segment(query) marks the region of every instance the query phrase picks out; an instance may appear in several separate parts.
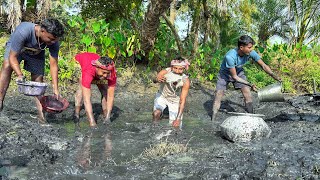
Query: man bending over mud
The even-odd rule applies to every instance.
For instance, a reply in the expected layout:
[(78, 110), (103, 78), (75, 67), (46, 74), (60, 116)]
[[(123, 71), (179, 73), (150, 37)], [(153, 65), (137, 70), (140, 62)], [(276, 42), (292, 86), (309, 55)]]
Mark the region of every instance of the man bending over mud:
[(94, 118), (91, 100), (91, 84), (96, 84), (101, 94), (101, 101), (103, 113), (104, 118), (103, 123), (110, 123), (110, 117), (113, 106), (114, 100), (114, 95), (116, 84), (117, 77), (116, 76), (116, 71), (114, 63), (109, 57), (100, 57), (98, 54), (85, 52), (76, 55), (75, 58), (80, 64), (81, 68), (81, 78), (79, 78), (79, 87), (76, 93), (75, 98), (75, 103), (74, 122), (79, 125), (79, 115), (81, 108), (83, 98), (83, 100), (87, 116), (91, 127), (96, 127), (96, 122)]
[(215, 120), (217, 113), (220, 108), (222, 98), (227, 87), (231, 81), (236, 89), (240, 89), (244, 97), (245, 108), (248, 113), (253, 113), (253, 109), (252, 98), (250, 90), (251, 87), (256, 92), (256, 86), (248, 82), (244, 72), (243, 65), (251, 58), (258, 64), (262, 67), (262, 69), (274, 79), (281, 82), (281, 78), (274, 74), (268, 65), (266, 65), (256, 51), (252, 50), (255, 43), (253, 39), (250, 36), (244, 35), (239, 38), (238, 43), (238, 47), (233, 49), (229, 50), (226, 55), (225, 55), (221, 65), (216, 86), (215, 98), (213, 102), (213, 110), (211, 121)]
[[(16, 27), (15, 31), (11, 34), (10, 38), (6, 44), (6, 48), (4, 56), (4, 60), (1, 71), (0, 78), (0, 112), (3, 108), (3, 103), (11, 78), (12, 71), (14, 70), (18, 77), (16, 81), (24, 81), (25, 77), (20, 68), (20, 62), (24, 59), (24, 69), (30, 72), (32, 81), (43, 82), (45, 63), (45, 49), (48, 48), (50, 53), (49, 57), (50, 65), (50, 71), (52, 78), (53, 90), (58, 98), (59, 93), (58, 86), (58, 67), (59, 39), (65, 33), (62, 25), (57, 19), (46, 19), (38, 25), (30, 22), (23, 22)], [(42, 107), (39, 100), (40, 96), (35, 98), (38, 111), (38, 117), (39, 123), (46, 123), (42, 110)]]
[(188, 70), (189, 65), (189, 61), (180, 57), (171, 61), (171, 65), (172, 66), (160, 71), (157, 75), (157, 81), (161, 83), (159, 90), (156, 95), (154, 102), (153, 120), (155, 124), (159, 121), (164, 109), (168, 106), (169, 112), (169, 124), (175, 127), (179, 127), (182, 123), (183, 113), (185, 107), (186, 99), (189, 89), (190, 85), (190, 81), (188, 77), (183, 71)]

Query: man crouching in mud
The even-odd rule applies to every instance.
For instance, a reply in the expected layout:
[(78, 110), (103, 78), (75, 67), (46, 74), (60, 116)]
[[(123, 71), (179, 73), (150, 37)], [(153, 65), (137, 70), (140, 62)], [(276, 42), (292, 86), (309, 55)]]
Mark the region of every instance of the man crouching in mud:
[[(49, 18), (44, 20), (40, 24), (36, 24), (29, 22), (22, 22), (11, 35), (9, 40), (6, 44), (6, 48), (4, 56), (4, 60), (1, 71), (0, 78), (0, 112), (3, 108), (3, 102), (10, 83), (12, 73), (13, 69), (18, 76), (17, 81), (25, 81), (25, 77), (20, 68), (20, 62), (24, 59), (24, 69), (30, 72), (32, 81), (43, 82), (44, 71), (45, 67), (45, 48), (49, 49), (50, 72), (52, 77), (52, 84), (54, 93), (57, 97), (59, 96), (58, 81), (58, 57), (60, 44), (59, 43), (59, 39), (64, 35), (64, 29), (62, 24), (58, 20)], [(39, 96), (35, 98), (36, 104), (38, 111), (38, 122), (42, 124), (46, 123), (46, 122), (39, 99), (41, 98)]]
[(183, 71), (188, 70), (189, 64), (188, 60), (183, 58), (179, 57), (171, 61), (171, 65), (172, 66), (160, 71), (157, 75), (157, 81), (161, 83), (159, 90), (156, 95), (154, 102), (153, 121), (154, 123), (158, 123), (162, 114), (164, 109), (168, 106), (169, 112), (169, 124), (175, 127), (179, 127), (182, 123), (183, 113), (185, 107), (186, 99), (190, 86), (190, 81), (188, 77)]
[(251, 87), (255, 91), (257, 90), (255, 85), (251, 84), (248, 82), (244, 72), (243, 65), (251, 58), (262, 67), (262, 69), (274, 79), (281, 82), (281, 78), (274, 74), (268, 65), (266, 65), (256, 51), (252, 50), (255, 43), (251, 37), (247, 35), (244, 35), (239, 38), (238, 43), (238, 47), (234, 49), (229, 50), (226, 55), (225, 55), (221, 65), (216, 86), (215, 98), (213, 102), (213, 111), (211, 121), (215, 120), (216, 117), (221, 104), (221, 100), (228, 85), (231, 81), (236, 89), (240, 89), (244, 97), (245, 108), (248, 113), (253, 113), (253, 109), (252, 98), (250, 90)]
[(75, 103), (74, 122), (79, 126), (79, 114), (81, 109), (82, 101), (82, 97), (83, 100), (87, 116), (91, 127), (96, 127), (96, 122), (94, 118), (91, 100), (91, 84), (96, 84), (101, 94), (101, 101), (103, 113), (104, 118), (103, 123), (110, 123), (110, 117), (113, 106), (114, 100), (114, 95), (116, 84), (117, 79), (115, 66), (113, 61), (108, 57), (101, 57), (97, 54), (93, 53), (86, 52), (75, 55), (75, 59), (80, 63), (81, 69), (81, 78), (79, 78), (79, 87), (75, 95)]

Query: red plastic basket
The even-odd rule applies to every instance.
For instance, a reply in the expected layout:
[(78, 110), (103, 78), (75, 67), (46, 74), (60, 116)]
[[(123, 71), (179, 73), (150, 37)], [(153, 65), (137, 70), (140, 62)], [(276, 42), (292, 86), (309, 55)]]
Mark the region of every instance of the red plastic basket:
[(40, 103), (41, 103), (43, 108), (46, 112), (53, 113), (60, 113), (69, 107), (69, 102), (64, 98), (60, 97), (57, 99), (56, 100), (56, 96), (52, 95), (50, 96), (44, 96), (40, 99)]

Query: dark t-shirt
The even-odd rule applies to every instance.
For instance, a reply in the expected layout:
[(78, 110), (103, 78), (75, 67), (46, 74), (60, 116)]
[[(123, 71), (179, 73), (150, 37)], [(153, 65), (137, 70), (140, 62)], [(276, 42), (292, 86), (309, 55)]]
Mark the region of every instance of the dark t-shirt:
[(4, 58), (8, 61), (9, 57), (10, 50), (20, 53), (18, 54), (23, 57), (22, 58), (26, 60), (37, 59), (44, 59), (45, 51), (43, 49), (48, 48), (51, 56), (55, 58), (59, 57), (58, 56), (59, 48), (59, 42), (55, 42), (54, 44), (47, 46), (44, 43), (39, 45), (38, 39), (35, 35), (35, 30), (34, 28), (36, 24), (28, 22), (22, 22), (21, 24), (16, 27), (15, 31), (11, 34), (10, 38), (6, 44), (6, 50)]

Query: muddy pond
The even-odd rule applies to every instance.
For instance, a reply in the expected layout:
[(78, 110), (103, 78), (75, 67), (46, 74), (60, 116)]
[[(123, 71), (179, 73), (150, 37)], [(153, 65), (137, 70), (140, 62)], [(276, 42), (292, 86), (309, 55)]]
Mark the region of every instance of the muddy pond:
[(95, 115), (98, 122), (98, 129), (92, 130), (88, 127), (84, 110), (81, 111), (81, 129), (76, 128), (72, 120), (72, 114), (74, 107), (73, 90), (68, 91), (68, 95), (64, 94), (70, 102), (70, 107), (65, 111), (59, 114), (46, 114), (50, 126), (39, 126), (36, 119), (36, 111), (32, 97), (20, 95), (13, 87), (6, 97), (4, 109), (0, 117), (0, 180), (27, 179), (66, 179), (70, 180), (77, 179), (95, 180), (104, 179), (147, 179), (228, 179), (232, 180), (249, 179), (320, 179), (320, 106), (313, 103), (308, 96), (287, 96), (285, 102), (258, 102), (255, 93), (255, 113), (264, 114), (264, 119), (272, 130), (270, 138), (242, 143), (231, 142), (221, 137), (219, 125), (228, 117), (227, 111), (244, 112), (242, 96), (239, 91), (229, 90), (223, 100), (221, 109), (215, 122), (210, 121), (210, 111), (212, 107), (213, 90), (199, 86), (193, 86), (190, 90), (184, 115), (182, 130), (174, 129), (168, 125), (168, 120), (166, 114), (159, 125), (153, 127), (151, 115), (154, 95), (157, 89), (157, 85), (142, 86), (134, 85), (130, 86), (118, 86), (116, 93), (112, 119), (112, 123), (107, 126), (102, 124), (100, 114), (101, 110), (99, 93), (95, 87), (92, 98)]

